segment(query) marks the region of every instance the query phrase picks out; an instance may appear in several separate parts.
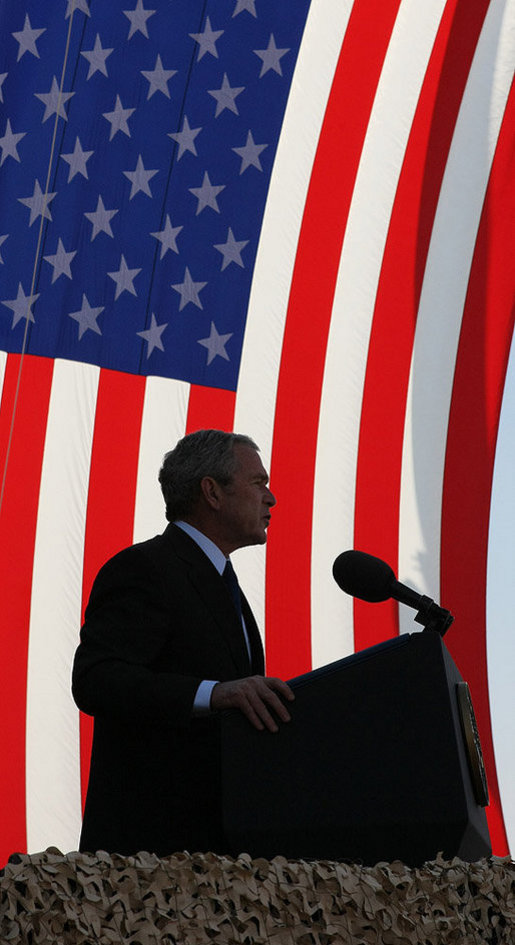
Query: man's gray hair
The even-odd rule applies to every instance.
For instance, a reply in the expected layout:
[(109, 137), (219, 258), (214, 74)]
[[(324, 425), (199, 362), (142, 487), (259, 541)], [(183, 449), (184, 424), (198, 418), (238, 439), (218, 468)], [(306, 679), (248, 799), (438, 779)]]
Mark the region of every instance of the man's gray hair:
[(211, 477), (222, 485), (228, 485), (233, 477), (237, 463), (233, 446), (240, 444), (259, 451), (259, 448), (251, 438), (245, 435), (209, 429), (197, 431), (187, 435), (180, 440), (172, 451), (166, 453), (158, 476), (166, 506), (166, 519), (171, 522), (186, 517), (194, 511), (200, 495), (200, 482), (206, 476)]

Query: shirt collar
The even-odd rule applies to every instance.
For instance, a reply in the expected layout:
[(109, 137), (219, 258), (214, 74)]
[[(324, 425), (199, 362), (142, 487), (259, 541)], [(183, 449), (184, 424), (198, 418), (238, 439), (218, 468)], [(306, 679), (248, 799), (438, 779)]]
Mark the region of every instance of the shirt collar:
[(180, 528), (193, 539), (196, 543), (207, 556), (220, 575), (223, 573), (227, 560), (228, 560), (218, 546), (210, 539), (200, 531), (190, 524), (182, 520), (176, 520), (173, 524)]

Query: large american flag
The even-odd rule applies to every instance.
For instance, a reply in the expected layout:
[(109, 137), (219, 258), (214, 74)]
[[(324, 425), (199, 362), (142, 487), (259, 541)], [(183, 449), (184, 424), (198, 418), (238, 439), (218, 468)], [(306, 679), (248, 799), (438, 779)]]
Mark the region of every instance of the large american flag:
[(514, 311), (515, 145), (515, 0), (141, 0), (0, 0), (0, 570), (2, 619), (0, 861), (14, 851), (77, 848), (92, 728), (70, 700), (70, 668), (85, 602), (96, 570), (117, 549), (163, 530), (164, 514), (156, 477), (163, 453), (184, 433), (203, 426), (238, 430), (256, 438), (278, 499), (266, 549), (244, 549), (235, 556), (238, 572), (264, 633), (269, 673), (288, 678), (416, 626), (404, 607), (355, 603), (338, 591), (330, 572), (336, 554), (353, 546), (387, 559), (402, 580), (450, 608), (456, 619), (445, 640), (471, 687), (488, 770), (491, 799), (489, 823), (496, 854), (515, 847), (513, 575), (515, 366), (509, 360)]

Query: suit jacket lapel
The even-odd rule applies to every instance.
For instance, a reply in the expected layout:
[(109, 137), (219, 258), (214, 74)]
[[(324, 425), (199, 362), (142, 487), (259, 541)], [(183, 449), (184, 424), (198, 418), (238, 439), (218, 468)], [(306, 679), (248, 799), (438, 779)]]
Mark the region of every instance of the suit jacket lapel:
[[(251, 668), (242, 627), (228, 590), (221, 576), (209, 559), (193, 539), (176, 526), (170, 524), (164, 534), (165, 539), (170, 540), (176, 552), (188, 566), (189, 577), (198, 594), (204, 601), (216, 622), (223, 637), (230, 650), (238, 674), (249, 675)], [(252, 626), (252, 637), (258, 632), (248, 604), (245, 599), (244, 617), (248, 629), (247, 612), (249, 616), (249, 622)], [(254, 644), (251, 642), (251, 651), (254, 656)]]

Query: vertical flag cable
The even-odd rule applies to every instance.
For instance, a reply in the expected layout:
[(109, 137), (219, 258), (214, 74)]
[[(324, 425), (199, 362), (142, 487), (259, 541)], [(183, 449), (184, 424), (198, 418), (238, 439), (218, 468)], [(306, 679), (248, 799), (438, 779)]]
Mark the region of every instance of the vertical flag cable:
[(72, 0), (71, 11), (59, 86), (58, 106), (56, 110), (44, 191), (42, 211), (32, 272), (31, 284), (27, 304), (27, 310), (25, 316), (25, 325), (12, 411), (0, 488), (0, 515), (2, 508), (8, 467), (20, 388), (22, 371), (28, 336), (28, 328), (34, 296), (36, 276), (43, 238), (43, 228), (46, 217), (46, 211), (51, 174), (55, 151), (55, 147), (62, 95), (65, 75), (68, 61), (74, 9), (75, 10), (76, 0)]

